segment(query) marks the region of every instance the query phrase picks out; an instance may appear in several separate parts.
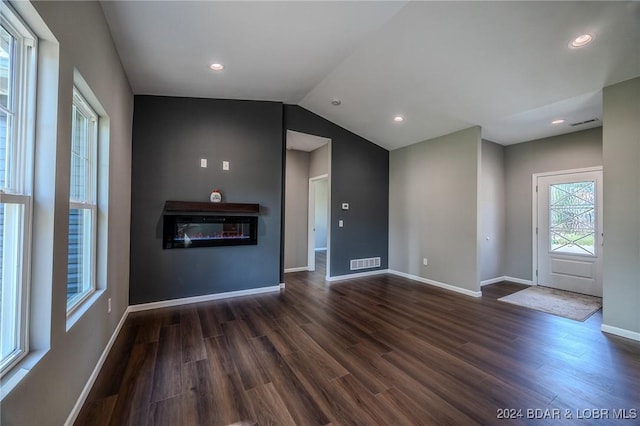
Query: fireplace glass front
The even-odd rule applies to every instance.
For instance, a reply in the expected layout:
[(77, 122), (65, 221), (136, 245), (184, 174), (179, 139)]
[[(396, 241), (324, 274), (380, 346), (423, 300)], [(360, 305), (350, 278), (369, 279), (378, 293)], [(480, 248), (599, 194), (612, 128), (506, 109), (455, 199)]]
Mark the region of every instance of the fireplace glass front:
[(257, 245), (257, 216), (231, 216), (209, 215), (164, 215), (163, 249), (242, 245)]

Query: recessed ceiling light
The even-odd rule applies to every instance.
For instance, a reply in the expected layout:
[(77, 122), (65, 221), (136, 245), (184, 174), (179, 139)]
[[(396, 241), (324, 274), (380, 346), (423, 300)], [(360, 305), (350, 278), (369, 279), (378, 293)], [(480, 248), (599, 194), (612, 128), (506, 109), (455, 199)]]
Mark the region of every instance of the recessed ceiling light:
[(553, 121), (550, 123), (555, 125), (564, 123), (566, 121), (563, 119), (558, 119)]
[(224, 69), (224, 65), (220, 63), (213, 63), (208, 67), (212, 70), (216, 71), (220, 71)]
[(398, 122), (402, 122), (404, 119), (403, 117), (398, 115), (393, 118), (394, 121), (400, 123)]
[(336, 98), (335, 100), (334, 98), (331, 102), (332, 105), (337, 106), (341, 105), (341, 100)]
[(577, 37), (570, 42), (569, 46), (573, 48), (580, 48), (585, 46), (590, 43), (593, 39), (593, 36), (589, 34), (584, 34)]

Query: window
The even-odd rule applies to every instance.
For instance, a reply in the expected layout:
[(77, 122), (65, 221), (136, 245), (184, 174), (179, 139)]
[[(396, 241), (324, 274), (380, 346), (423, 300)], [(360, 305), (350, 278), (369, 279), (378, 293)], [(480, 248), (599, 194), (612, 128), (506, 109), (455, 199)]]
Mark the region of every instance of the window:
[(31, 245), (33, 162), (34, 139), (36, 38), (9, 6), (3, 3), (0, 15), (1, 22), (0, 31), (0, 281), (0, 321), (2, 325), (0, 332), (0, 373), (4, 374), (28, 352), (27, 322), (29, 299), (29, 276), (30, 266), (29, 257)]
[(70, 186), (69, 232), (68, 255), (67, 296), (67, 310), (69, 314), (96, 290), (96, 276), (97, 220), (98, 215), (97, 200), (97, 181), (98, 177), (97, 162), (97, 154), (98, 116), (76, 87), (74, 87), (72, 113), (71, 173)]
[(559, 253), (596, 255), (595, 237), (596, 233), (596, 182), (592, 181), (569, 183), (551, 184), (549, 188), (549, 212), (550, 251)]

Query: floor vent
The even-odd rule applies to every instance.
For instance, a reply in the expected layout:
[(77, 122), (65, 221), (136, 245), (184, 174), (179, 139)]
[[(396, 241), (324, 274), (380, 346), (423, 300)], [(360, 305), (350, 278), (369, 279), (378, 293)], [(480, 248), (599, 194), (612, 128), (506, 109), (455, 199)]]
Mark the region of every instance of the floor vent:
[(353, 259), (350, 262), (350, 270), (356, 270), (374, 268), (380, 267), (381, 261), (381, 257), (373, 257), (375, 258)]

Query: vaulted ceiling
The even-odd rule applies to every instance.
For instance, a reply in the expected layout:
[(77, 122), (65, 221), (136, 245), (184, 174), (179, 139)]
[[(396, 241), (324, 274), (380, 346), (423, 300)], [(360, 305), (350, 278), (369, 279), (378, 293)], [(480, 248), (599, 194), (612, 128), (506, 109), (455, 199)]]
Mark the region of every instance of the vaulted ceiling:
[[(102, 6), (134, 94), (279, 101), (299, 105), (391, 150), (476, 125), (482, 126), (484, 138), (506, 145), (602, 125), (602, 88), (640, 75), (640, 2), (541, 2), (321, 1), (258, 2), (184, 1), (103, 1)], [(592, 43), (579, 49), (568, 46), (580, 34), (592, 34)], [(215, 62), (224, 64), (224, 70), (215, 72), (208, 67)], [(593, 122), (577, 126), (570, 125), (596, 118)], [(565, 119), (563, 124), (550, 124), (554, 119)], [(392, 120), (398, 114), (405, 119), (399, 123)]]

